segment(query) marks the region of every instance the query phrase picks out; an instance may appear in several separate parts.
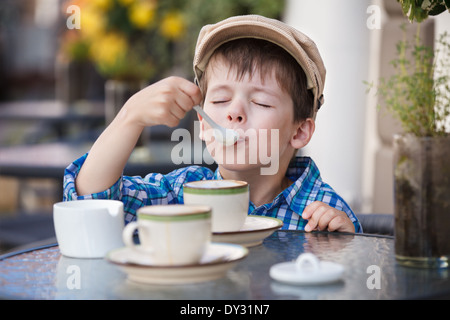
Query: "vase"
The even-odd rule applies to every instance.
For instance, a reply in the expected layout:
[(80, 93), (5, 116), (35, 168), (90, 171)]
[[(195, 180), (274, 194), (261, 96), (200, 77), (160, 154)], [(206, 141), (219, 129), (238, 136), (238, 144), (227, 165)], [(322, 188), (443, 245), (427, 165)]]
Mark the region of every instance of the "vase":
[(450, 135), (442, 137), (418, 137), (411, 135), (397, 135), (394, 139), (394, 197), (395, 219), (395, 252), (398, 263), (405, 266), (431, 268), (449, 268), (450, 254)]

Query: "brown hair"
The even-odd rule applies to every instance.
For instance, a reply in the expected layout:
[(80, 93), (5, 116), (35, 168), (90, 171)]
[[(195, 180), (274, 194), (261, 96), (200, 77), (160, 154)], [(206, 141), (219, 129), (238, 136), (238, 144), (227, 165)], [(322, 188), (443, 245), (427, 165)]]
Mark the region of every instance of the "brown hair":
[[(299, 121), (313, 117), (314, 113), (313, 107), (314, 103), (314, 97), (312, 92), (307, 89), (307, 81), (305, 73), (296, 60), (286, 51), (277, 45), (265, 40), (250, 38), (233, 40), (225, 43), (215, 50), (208, 64), (219, 57), (224, 59), (231, 67), (237, 71), (237, 80), (242, 79), (247, 73), (251, 77), (256, 69), (259, 71), (262, 79), (267, 74), (274, 71), (279, 86), (287, 93), (291, 96), (294, 107), (294, 121)], [(208, 66), (207, 66), (203, 75), (199, 81), (199, 85), (204, 97), (207, 90)]]

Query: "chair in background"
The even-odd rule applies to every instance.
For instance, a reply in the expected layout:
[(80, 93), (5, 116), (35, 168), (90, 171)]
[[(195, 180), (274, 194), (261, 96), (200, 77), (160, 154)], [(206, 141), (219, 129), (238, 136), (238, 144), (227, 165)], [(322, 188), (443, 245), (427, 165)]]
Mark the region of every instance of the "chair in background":
[(372, 234), (385, 235), (394, 236), (394, 216), (390, 214), (356, 214), (363, 228), (363, 232), (367, 234)]

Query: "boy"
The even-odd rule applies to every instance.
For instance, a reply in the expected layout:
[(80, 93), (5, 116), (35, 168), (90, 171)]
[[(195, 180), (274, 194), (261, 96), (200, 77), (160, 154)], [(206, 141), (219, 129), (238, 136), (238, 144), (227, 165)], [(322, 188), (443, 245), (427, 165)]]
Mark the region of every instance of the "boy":
[[(320, 230), (351, 232), (361, 232), (361, 226), (349, 206), (326, 184), (322, 182), (319, 172), (312, 159), (305, 157), (295, 157), (296, 152), (310, 141), (315, 128), (314, 118), (323, 101), (323, 88), (325, 77), (325, 69), (315, 44), (303, 34), (279, 21), (259, 16), (252, 15), (233, 17), (213, 25), (205, 26), (200, 32), (194, 59), (194, 70), (198, 86), (184, 79), (172, 77), (160, 81), (142, 90), (129, 99), (113, 121), (97, 140), (88, 154), (77, 160), (65, 170), (64, 199), (111, 198), (123, 201), (126, 213), (126, 222), (135, 219), (136, 210), (145, 205), (183, 203), (183, 185), (187, 181), (206, 179), (231, 179), (248, 181), (250, 188), (249, 214), (277, 217), (284, 222), (283, 229)], [(221, 144), (212, 137), (210, 127), (199, 115), (202, 136), (211, 154), (218, 164), (218, 169), (214, 172), (200, 166), (191, 166), (177, 170), (166, 175), (150, 174), (143, 178), (122, 176), (122, 171), (144, 127), (162, 124), (175, 127), (189, 110), (200, 103), (207, 114), (221, 126), (240, 132), (240, 139), (232, 146)], [(262, 156), (268, 153), (271, 160), (275, 161), (277, 170), (269, 174), (261, 174), (268, 167)], [(249, 141), (254, 138), (258, 141), (256, 146)], [(249, 132), (256, 133), (251, 138)]]

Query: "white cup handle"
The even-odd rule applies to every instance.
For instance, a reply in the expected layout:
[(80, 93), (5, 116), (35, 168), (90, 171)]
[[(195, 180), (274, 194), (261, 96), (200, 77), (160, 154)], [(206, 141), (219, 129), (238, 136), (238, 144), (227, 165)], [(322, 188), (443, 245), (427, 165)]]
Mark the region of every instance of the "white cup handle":
[(302, 271), (317, 271), (319, 268), (319, 260), (314, 254), (310, 253), (303, 253), (297, 258), (295, 263), (296, 267), (297, 270)]

